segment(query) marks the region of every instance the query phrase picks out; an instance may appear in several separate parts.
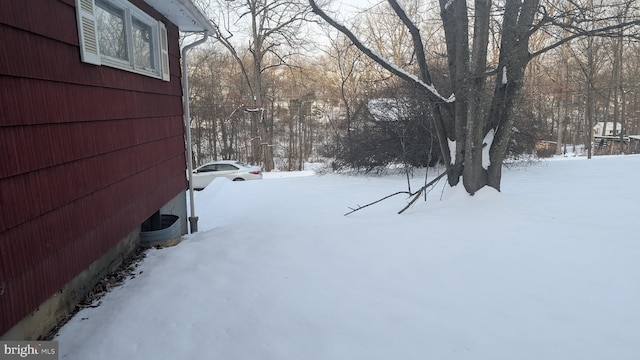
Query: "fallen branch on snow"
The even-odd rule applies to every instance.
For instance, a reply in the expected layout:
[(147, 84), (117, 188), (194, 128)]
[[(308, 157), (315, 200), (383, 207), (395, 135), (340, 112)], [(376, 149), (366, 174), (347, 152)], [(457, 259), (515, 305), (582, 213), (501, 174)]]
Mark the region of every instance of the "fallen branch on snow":
[(403, 209), (398, 212), (398, 214), (401, 214), (413, 205), (417, 200), (422, 193), (429, 187), (435, 184), (436, 183), (443, 177), (448, 173), (445, 171), (439, 175), (427, 184), (426, 184), (413, 194), (412, 193), (413, 198)]
[(369, 203), (365, 205), (358, 205), (358, 207), (354, 208), (349, 207), (350, 211), (343, 215), (346, 216), (360, 210), (383, 201), (394, 196), (401, 194), (407, 194), (411, 197), (413, 197), (409, 203), (402, 209), (397, 214), (401, 214), (413, 205), (424, 191), (428, 188), (436, 183), (443, 177), (448, 173), (445, 171), (416, 191), (417, 192), (412, 193), (409, 191), (399, 191), (395, 193), (386, 196), (373, 202)]

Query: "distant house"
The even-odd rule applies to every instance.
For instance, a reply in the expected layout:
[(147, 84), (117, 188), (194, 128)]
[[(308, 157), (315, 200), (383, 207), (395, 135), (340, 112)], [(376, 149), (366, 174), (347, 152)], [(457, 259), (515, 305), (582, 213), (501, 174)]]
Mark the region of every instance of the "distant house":
[(552, 157), (555, 153), (557, 146), (557, 142), (554, 141), (540, 140), (535, 143), (535, 155), (541, 158), (547, 158)]
[(636, 154), (640, 153), (640, 135), (631, 135), (627, 138), (629, 138), (629, 145), (628, 152), (631, 153)]
[[(607, 122), (605, 131), (603, 134), (603, 131), (605, 124), (604, 122), (598, 122), (593, 128), (593, 135), (596, 136), (610, 136), (619, 135), (622, 130), (622, 124), (617, 122)], [(614, 134), (614, 123), (615, 124), (615, 128), (616, 130)]]
[(138, 244), (141, 224), (160, 211), (180, 216), (186, 231), (185, 176), (185, 152), (179, 38), (179, 31), (200, 32), (213, 30), (213, 26), (190, 0), (0, 0), (0, 35), (2, 50), (0, 58), (0, 238), (0, 340), (34, 339), (46, 333), (77, 304), (104, 273), (113, 269), (132, 253)]

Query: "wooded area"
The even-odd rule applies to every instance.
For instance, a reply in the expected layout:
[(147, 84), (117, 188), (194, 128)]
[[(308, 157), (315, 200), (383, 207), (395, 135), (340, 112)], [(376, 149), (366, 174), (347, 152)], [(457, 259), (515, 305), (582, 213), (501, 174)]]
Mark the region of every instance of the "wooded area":
[[(640, 54), (638, 4), (632, 0), (508, 0), (504, 1), (420, 0), (380, 2), (361, 12), (339, 13), (332, 4), (290, 0), (244, 0), (228, 1), (204, 0), (200, 3), (219, 29), (213, 42), (190, 53), (189, 68), (194, 159), (196, 165), (215, 159), (237, 159), (261, 165), (266, 169), (297, 170), (309, 161), (331, 161), (336, 167), (345, 166), (368, 170), (393, 163), (424, 167), (440, 162), (450, 166), (449, 181), (453, 186), (462, 178), (470, 194), (486, 184), (499, 189), (500, 165), (505, 157), (527, 155), (547, 156), (573, 151), (573, 146), (584, 145), (585, 155), (630, 152), (633, 148), (627, 135), (640, 135)], [(619, 137), (619, 141), (594, 141), (593, 136)], [(602, 133), (594, 133), (594, 127), (600, 123)]]

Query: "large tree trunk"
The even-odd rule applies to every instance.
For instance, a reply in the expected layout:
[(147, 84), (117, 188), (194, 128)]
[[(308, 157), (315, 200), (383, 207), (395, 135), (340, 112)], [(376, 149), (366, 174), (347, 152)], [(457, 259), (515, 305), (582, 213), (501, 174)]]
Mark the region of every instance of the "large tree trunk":
[(490, 2), (481, 0), (475, 0), (475, 12), (474, 33), (471, 64), (471, 84), (469, 98), (469, 111), (466, 123), (467, 139), (465, 153), (463, 181), (466, 190), (472, 194), (487, 184), (487, 172), (483, 162), (483, 150), (485, 146), (484, 141), (485, 137), (486, 113), (483, 108), (486, 78), (483, 74), (486, 72), (487, 52), (489, 37)]
[(498, 74), (488, 119), (488, 126), (487, 133), (494, 133), (493, 141), (490, 145), (487, 170), (487, 185), (500, 191), (502, 164), (506, 156), (513, 126), (513, 112), (523, 85), (526, 66), (531, 59), (528, 47), (529, 32), (539, 5), (539, 0), (525, 0), (521, 3), (517, 0), (506, 0)]
[(440, 0), (441, 14), (445, 34), (448, 57), (448, 64), (452, 89), (455, 94), (453, 132), (448, 131), (449, 139), (455, 141), (455, 156), (452, 160), (452, 167), (449, 171), (449, 184), (453, 186), (457, 184), (464, 171), (466, 143), (467, 139), (466, 132), (468, 112), (469, 88), (469, 33), (466, 1), (458, 1)]
[(479, 94), (483, 92), (489, 30), (490, 5), (487, 1), (477, 0), (475, 6), (474, 38), (470, 69), (468, 46), (468, 23), (461, 19), (467, 17), (466, 1), (452, 1), (440, 0), (441, 10), (447, 44), (450, 71), (456, 100), (455, 110), (456, 159), (454, 168), (462, 168), (463, 183), (467, 192), (471, 194), (488, 185), (500, 191), (501, 171), (502, 163), (506, 155), (513, 124), (512, 113), (524, 81), (524, 71), (530, 59), (528, 48), (528, 34), (540, 0), (507, 0), (505, 5), (500, 55), (492, 101), (487, 116), (482, 110), (482, 100)]

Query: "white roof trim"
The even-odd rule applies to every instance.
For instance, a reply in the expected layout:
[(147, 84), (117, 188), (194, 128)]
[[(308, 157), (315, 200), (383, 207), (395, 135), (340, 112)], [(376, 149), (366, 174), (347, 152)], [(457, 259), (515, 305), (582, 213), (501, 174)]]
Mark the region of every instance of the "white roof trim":
[(215, 29), (213, 25), (203, 12), (190, 0), (143, 0), (146, 2), (178, 27), (181, 32), (202, 32), (207, 31), (211, 34), (215, 33)]

